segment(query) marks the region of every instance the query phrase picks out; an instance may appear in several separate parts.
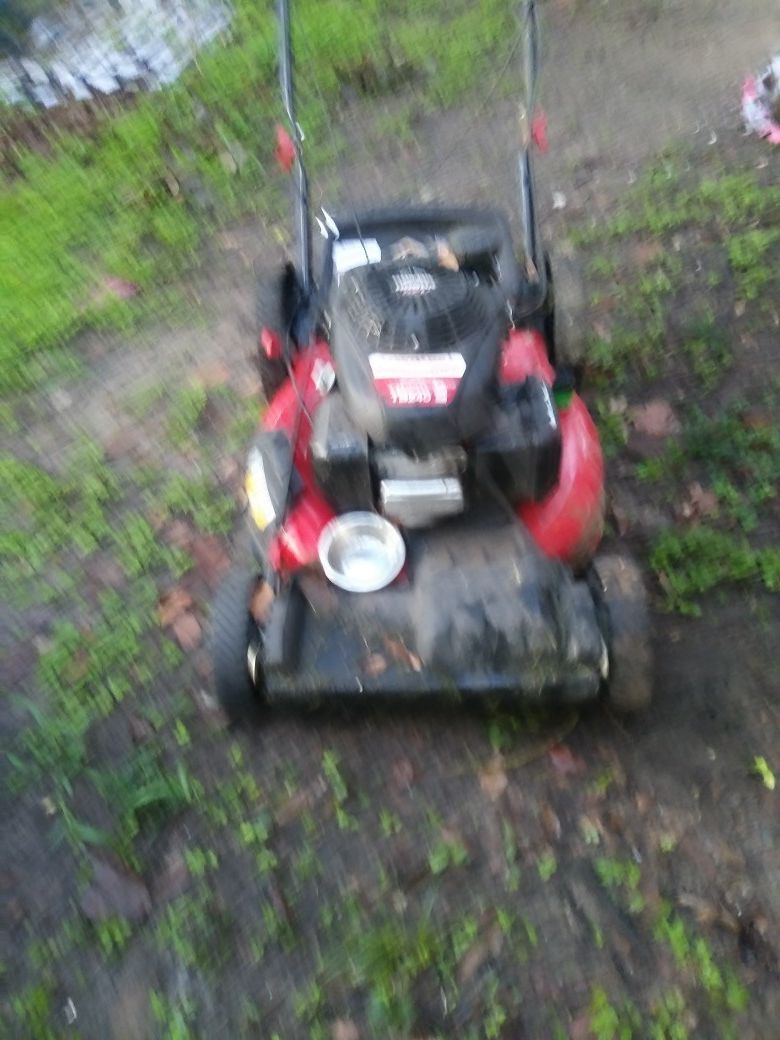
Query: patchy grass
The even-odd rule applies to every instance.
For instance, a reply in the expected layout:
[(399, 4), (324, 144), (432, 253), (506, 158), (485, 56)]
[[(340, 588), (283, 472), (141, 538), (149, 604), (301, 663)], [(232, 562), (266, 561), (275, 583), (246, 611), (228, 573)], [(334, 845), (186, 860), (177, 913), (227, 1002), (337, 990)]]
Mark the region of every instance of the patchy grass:
[[(91, 139), (65, 135), (54, 141), (49, 154), (18, 153), (16, 179), (3, 185), (0, 213), (4, 233), (0, 250), (0, 309), (4, 317), (4, 334), (0, 350), (0, 389), (4, 394), (28, 387), (45, 375), (50, 352), (90, 325), (126, 327), (169, 300), (167, 287), (182, 270), (197, 264), (204, 233), (244, 212), (271, 213), (278, 195), (272, 171), (273, 123), (280, 115), (276, 85), (276, 30), (270, 3), (237, 0), (229, 41), (207, 48), (174, 86), (140, 99), (131, 109), (106, 120)], [(427, 104), (446, 104), (469, 88), (512, 32), (513, 16), (505, 0), (481, 0), (480, 4), (409, 1), (388, 5), (376, 0), (302, 0), (294, 9), (298, 57), (308, 70), (301, 84), (301, 119), (310, 139), (320, 142), (313, 156), (327, 159), (331, 138), (323, 130), (345, 89), (369, 96), (391, 93), (410, 83)], [(141, 294), (125, 300), (105, 284), (111, 278), (131, 283)]]

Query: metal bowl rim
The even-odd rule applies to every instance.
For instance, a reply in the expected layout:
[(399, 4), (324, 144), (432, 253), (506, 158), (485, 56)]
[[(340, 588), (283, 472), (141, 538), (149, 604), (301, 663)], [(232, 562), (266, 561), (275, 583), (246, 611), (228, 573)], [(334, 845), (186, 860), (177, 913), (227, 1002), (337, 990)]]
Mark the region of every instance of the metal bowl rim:
[[(406, 547), (398, 528), (385, 518), (376, 513), (365, 511), (354, 511), (334, 517), (323, 529), (318, 540), (318, 555), (326, 577), (335, 585), (345, 591), (357, 593), (378, 591), (388, 586), (397, 577), (404, 565), (406, 556)], [(345, 579), (343, 573), (332, 566), (329, 559), (329, 553), (337, 535), (356, 527), (365, 526), (383, 536), (377, 538), (377, 542), (388, 550), (388, 565), (385, 576), (380, 584), (372, 583), (368, 587)]]

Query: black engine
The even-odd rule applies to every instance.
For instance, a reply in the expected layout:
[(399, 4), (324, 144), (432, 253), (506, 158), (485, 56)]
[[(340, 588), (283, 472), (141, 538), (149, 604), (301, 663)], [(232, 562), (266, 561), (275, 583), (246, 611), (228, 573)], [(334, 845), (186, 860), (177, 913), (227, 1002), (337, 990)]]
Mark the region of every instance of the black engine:
[[(495, 215), (470, 213), (403, 222), (388, 215), (367, 219), (331, 244), (331, 278), (327, 309), (337, 384), (315, 413), (311, 449), (314, 473), (323, 492), (337, 510), (377, 509), (403, 526), (422, 527), (462, 512), (472, 503), (498, 492), (511, 502), (542, 499), (558, 480), (562, 438), (549, 387), (534, 377), (517, 386), (501, 386), (498, 379), (501, 349), (509, 328), (518, 277), (508, 229)], [(337, 246), (350, 261), (339, 267)]]
[(488, 427), (498, 353), (509, 322), (504, 296), (498, 286), (467, 270), (452, 270), (422, 259), (409, 259), (385, 264), (361, 267), (347, 273), (333, 293), (331, 343), (341, 392), (351, 416), (376, 444), (399, 446), (411, 451), (426, 450), (471, 439)]

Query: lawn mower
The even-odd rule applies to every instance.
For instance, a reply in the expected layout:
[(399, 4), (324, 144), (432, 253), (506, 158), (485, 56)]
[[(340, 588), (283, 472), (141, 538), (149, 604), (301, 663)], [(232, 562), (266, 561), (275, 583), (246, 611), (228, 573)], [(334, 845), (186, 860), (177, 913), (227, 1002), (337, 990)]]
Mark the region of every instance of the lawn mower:
[(289, 0), (278, 0), (281, 87), (288, 128), (277, 128), (277, 157), (294, 177), (298, 257), (260, 287), (258, 360), (267, 406), (249, 448), (245, 484), (252, 552), (229, 573), (213, 603), (211, 653), (217, 697), (231, 718), (241, 717), (259, 703), (452, 694), (455, 698), (514, 696), (540, 704), (581, 703), (603, 696), (617, 709), (631, 711), (647, 705), (653, 688), (646, 601), (640, 571), (622, 554), (597, 556), (604, 520), (604, 465), (597, 431), (578, 392), (577, 321), (554, 304), (553, 266), (541, 245), (535, 204), (532, 153), (538, 38), (536, 0), (525, 0), (521, 11), (525, 74), (518, 161), (521, 244), (516, 250), (506, 217), (492, 209), (392, 208), (317, 218), (324, 240), (319, 278), (313, 274), (312, 220), (294, 95)]

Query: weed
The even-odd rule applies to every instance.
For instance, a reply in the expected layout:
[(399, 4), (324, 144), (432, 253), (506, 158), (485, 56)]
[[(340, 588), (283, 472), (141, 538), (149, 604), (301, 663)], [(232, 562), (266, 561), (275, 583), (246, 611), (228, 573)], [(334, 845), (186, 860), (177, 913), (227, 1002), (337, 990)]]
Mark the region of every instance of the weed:
[(379, 822), (383, 836), (389, 837), (399, 834), (403, 828), (402, 822), (398, 815), (391, 811), (383, 808), (380, 813)]
[(637, 1035), (634, 1031), (642, 1025), (637, 1012), (628, 1000), (620, 1009), (615, 1008), (611, 1003), (605, 990), (597, 986), (592, 992), (589, 1014), (589, 1026), (594, 1040), (632, 1040)]
[(775, 276), (775, 264), (769, 261), (767, 254), (771, 247), (780, 240), (780, 231), (774, 228), (755, 228), (729, 237), (727, 245), (728, 257), (735, 276), (738, 291), (745, 300), (754, 300), (759, 298)]
[(160, 494), (159, 503), (169, 515), (187, 517), (196, 524), (198, 528), (208, 533), (225, 534), (229, 533), (233, 525), (235, 514), (235, 504), (232, 498), (214, 485), (209, 479), (204, 477), (191, 478), (178, 474), (170, 479)]
[(557, 870), (558, 864), (555, 856), (552, 851), (547, 851), (537, 860), (537, 868), (540, 879), (545, 883), (553, 877)]
[(764, 756), (756, 756), (753, 761), (753, 772), (759, 777), (766, 788), (771, 791), (775, 791), (776, 781), (775, 775)]
[(603, 885), (608, 889), (621, 891), (628, 897), (628, 910), (634, 914), (639, 913), (644, 909), (645, 903), (638, 889), (641, 878), (641, 873), (638, 864), (630, 860), (625, 861), (603, 857), (596, 860), (595, 865), (596, 874)]
[(428, 862), (431, 872), (435, 875), (441, 874), (451, 867), (463, 866), (468, 861), (468, 853), (461, 841), (454, 835), (445, 834), (434, 844), (429, 853)]
[(202, 417), (208, 402), (208, 395), (206, 389), (197, 383), (179, 391), (170, 408), (168, 420), (168, 435), (174, 447), (183, 448), (190, 441)]
[(195, 1006), (190, 999), (182, 995), (174, 1002), (168, 999), (163, 995), (153, 990), (150, 994), (150, 1006), (155, 1023), (160, 1027), (160, 1034), (161, 1040), (195, 1040), (196, 1035), (190, 1028), (195, 1018)]

